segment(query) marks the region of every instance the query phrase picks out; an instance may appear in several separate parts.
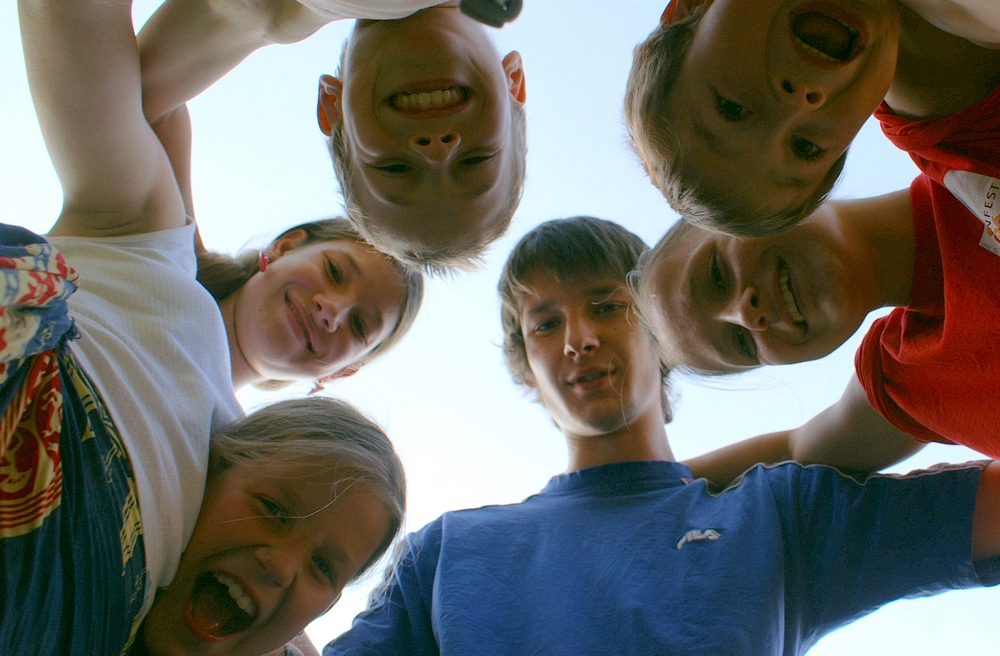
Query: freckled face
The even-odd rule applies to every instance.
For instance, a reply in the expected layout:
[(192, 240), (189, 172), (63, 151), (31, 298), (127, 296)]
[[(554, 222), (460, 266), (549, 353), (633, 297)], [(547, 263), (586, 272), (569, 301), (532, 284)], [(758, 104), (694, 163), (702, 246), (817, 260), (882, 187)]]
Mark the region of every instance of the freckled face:
[(366, 483), (344, 481), (334, 484), (326, 467), (305, 463), (292, 472), (237, 465), (209, 481), (199, 518), (171, 585), (159, 595), (141, 629), (149, 651), (156, 655), (257, 656), (282, 646), (335, 603), (345, 585), (368, 560), (385, 537), (389, 526), (385, 509)]
[(521, 321), (531, 378), (528, 384), (537, 390), (543, 404), (562, 431), (569, 436), (591, 436), (605, 434), (621, 428), (643, 413), (658, 412), (661, 406), (661, 384), (658, 360), (649, 339), (632, 311), (632, 296), (621, 279), (580, 280), (565, 284), (546, 274), (536, 274), (525, 285), (532, 291), (521, 301)]
[(796, 207), (807, 201), (885, 95), (894, 76), (899, 34), (899, 11), (895, 1), (884, 0), (718, 0), (708, 3), (678, 76), (662, 108), (681, 147), (680, 156), (690, 177), (700, 180), (702, 189), (711, 196), (735, 198), (735, 205), (769, 212)]
[(842, 232), (825, 206), (797, 226), (781, 235), (751, 239), (728, 236), (693, 227), (671, 248), (658, 252), (650, 266), (654, 304), (646, 316), (661, 346), (678, 363), (709, 372), (733, 372), (762, 365), (785, 364), (820, 358), (832, 352), (855, 332), (868, 313), (881, 305), (877, 277), (878, 264), (875, 249)]
[(269, 250), (272, 260), (264, 272), (257, 274), (245, 285), (235, 306), (239, 348), (254, 370), (266, 377), (278, 379), (323, 378), (357, 362), (391, 334), (398, 323), (406, 291), (403, 275), (392, 261), (366, 245), (342, 240), (322, 242), (300, 246), (278, 240)]
[(358, 201), (370, 219), (419, 247), (434, 248), (464, 244), (490, 227), (498, 209), (511, 192), (513, 155), (510, 125), (511, 104), (520, 102), (510, 85), (511, 71), (520, 71), (520, 56), (513, 52), (502, 60), (482, 26), (452, 7), (435, 7), (397, 21), (359, 21), (350, 42), (343, 74), (343, 129), (351, 150), (355, 193)]

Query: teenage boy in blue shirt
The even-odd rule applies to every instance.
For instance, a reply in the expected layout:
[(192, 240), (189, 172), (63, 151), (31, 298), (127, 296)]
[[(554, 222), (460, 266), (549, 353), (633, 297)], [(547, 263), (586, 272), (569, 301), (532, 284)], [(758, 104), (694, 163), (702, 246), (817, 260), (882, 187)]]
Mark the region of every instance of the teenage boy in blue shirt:
[(450, 512), (408, 537), (400, 560), (351, 630), (326, 647), (323, 654), (801, 654), (828, 632), (894, 599), (1000, 582), (1000, 465), (994, 462), (942, 467), (905, 476), (871, 475), (863, 484), (829, 467), (786, 464), (756, 467), (720, 493), (673, 459), (664, 426), (669, 417), (664, 372), (635, 313), (625, 278), (646, 246), (639, 238), (611, 222), (584, 217), (544, 223), (518, 242), (500, 280), (505, 354), (514, 379), (532, 389), (566, 437), (570, 466), (539, 493), (518, 504)]

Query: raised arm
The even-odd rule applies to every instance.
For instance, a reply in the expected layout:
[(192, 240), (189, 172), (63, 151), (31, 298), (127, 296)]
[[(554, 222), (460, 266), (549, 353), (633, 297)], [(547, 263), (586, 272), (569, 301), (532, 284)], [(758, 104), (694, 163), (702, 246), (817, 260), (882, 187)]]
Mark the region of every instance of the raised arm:
[(296, 0), (167, 0), (146, 23), (139, 35), (141, 56), (144, 110), (150, 122), (154, 122), (211, 86), (255, 50), (272, 43), (291, 43), (308, 37), (331, 20), (302, 5)]
[(130, 0), (19, 0), (19, 17), (30, 86), (42, 132), (64, 192), (64, 207), (50, 234), (99, 237), (149, 232), (183, 225), (185, 220), (180, 196), (167, 157), (142, 114), (138, 50), (132, 26)]
[(879, 470), (903, 460), (922, 448), (923, 444), (896, 428), (871, 407), (860, 383), (855, 375), (851, 380), (840, 400), (797, 429), (754, 437), (695, 458), (687, 462), (695, 476), (707, 478), (715, 485), (721, 487), (727, 485), (744, 471), (758, 463), (771, 463), (790, 460), (808, 464), (826, 464), (854, 473), (866, 473)]

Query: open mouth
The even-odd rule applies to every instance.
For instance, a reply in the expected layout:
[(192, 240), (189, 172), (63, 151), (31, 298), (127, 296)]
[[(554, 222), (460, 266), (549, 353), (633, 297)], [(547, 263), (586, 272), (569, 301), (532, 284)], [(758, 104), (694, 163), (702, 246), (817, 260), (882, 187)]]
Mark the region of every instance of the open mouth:
[(224, 573), (208, 572), (198, 577), (188, 600), (185, 616), (186, 623), (197, 635), (210, 640), (218, 640), (247, 629), (257, 616), (258, 609), (252, 598), (238, 581)]
[(395, 94), (388, 99), (392, 107), (398, 110), (408, 112), (417, 112), (447, 109), (457, 106), (464, 102), (468, 96), (468, 91), (465, 87), (457, 86), (451, 86), (434, 90), (424, 90), (413, 92)]
[(796, 325), (806, 328), (806, 320), (799, 308), (790, 284), (790, 272), (786, 263), (781, 260), (778, 267), (778, 279), (779, 287), (788, 315)]
[(609, 375), (609, 372), (606, 370), (601, 370), (586, 374), (577, 378), (574, 382), (574, 384), (583, 384), (591, 382), (605, 377)]
[(793, 16), (792, 21), (792, 31), (800, 47), (823, 61), (831, 63), (844, 63), (860, 52), (863, 45), (859, 31), (836, 17), (817, 11), (809, 11)]

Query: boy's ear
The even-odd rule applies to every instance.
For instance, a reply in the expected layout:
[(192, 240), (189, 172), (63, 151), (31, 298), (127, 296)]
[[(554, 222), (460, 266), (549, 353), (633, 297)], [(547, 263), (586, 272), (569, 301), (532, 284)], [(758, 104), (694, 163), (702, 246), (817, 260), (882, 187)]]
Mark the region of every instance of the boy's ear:
[(502, 63), (507, 81), (510, 94), (512, 99), (519, 103), (524, 104), (526, 97), (526, 89), (522, 58), (517, 51), (512, 51), (503, 58)]
[(697, 9), (708, 6), (712, 0), (671, 0), (661, 16), (660, 22), (661, 26), (667, 26), (688, 18)]
[(343, 109), (342, 105), (343, 85), (341, 80), (329, 75), (324, 75), (320, 77), (317, 110), (317, 116), (320, 129), (327, 137), (333, 133), (333, 127), (343, 121)]

